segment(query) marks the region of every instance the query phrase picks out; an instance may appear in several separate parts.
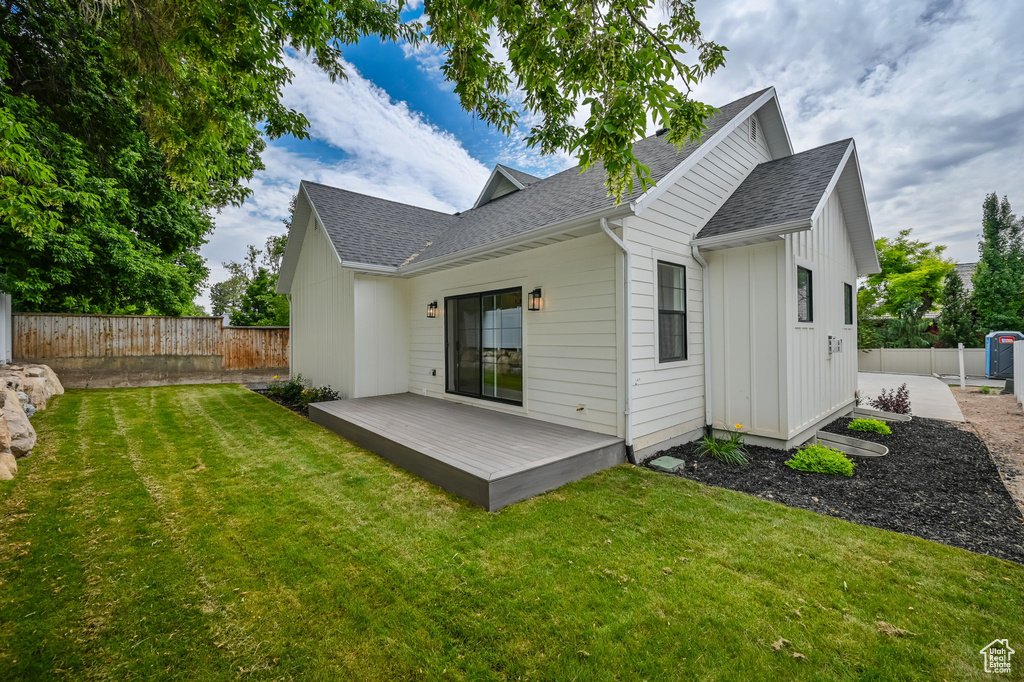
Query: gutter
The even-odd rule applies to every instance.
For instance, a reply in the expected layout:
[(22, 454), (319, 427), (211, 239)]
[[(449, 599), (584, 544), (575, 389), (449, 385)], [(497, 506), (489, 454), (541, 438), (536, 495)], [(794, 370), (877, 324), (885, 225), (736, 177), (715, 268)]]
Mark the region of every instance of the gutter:
[(710, 310), (709, 299), (710, 281), (709, 268), (707, 263), (700, 251), (700, 246), (692, 242), (691, 247), (692, 255), (702, 268), (702, 292), (703, 300), (702, 307), (703, 329), (703, 361), (705, 416), (705, 432), (711, 434), (713, 428), (711, 390), (711, 374), (710, 353), (711, 349), (710, 332)]
[(601, 217), (600, 222), (601, 229), (616, 245), (622, 251), (624, 258), (624, 303), (625, 333), (624, 342), (625, 366), (625, 381), (626, 385), (624, 409), (625, 435), (626, 452), (628, 461), (633, 465), (637, 464), (634, 453), (633, 446), (631, 408), (633, 393), (632, 349), (632, 311), (631, 307), (632, 287), (631, 253), (627, 245), (609, 228), (607, 218)]
[(810, 230), (814, 227), (811, 219), (802, 219), (793, 221), (744, 230), (737, 232), (696, 239), (691, 242), (692, 245), (710, 250), (770, 241), (775, 238), (798, 232)]

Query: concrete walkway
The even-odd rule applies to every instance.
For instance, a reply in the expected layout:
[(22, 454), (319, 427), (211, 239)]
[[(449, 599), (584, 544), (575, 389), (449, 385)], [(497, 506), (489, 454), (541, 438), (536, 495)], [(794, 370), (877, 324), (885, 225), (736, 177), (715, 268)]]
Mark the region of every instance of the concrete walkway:
[(878, 396), (883, 388), (888, 389), (898, 388), (901, 384), (906, 383), (908, 388), (913, 416), (961, 422), (966, 422), (955, 398), (947, 384), (934, 377), (928, 376), (858, 372), (858, 387), (865, 401), (872, 399)]

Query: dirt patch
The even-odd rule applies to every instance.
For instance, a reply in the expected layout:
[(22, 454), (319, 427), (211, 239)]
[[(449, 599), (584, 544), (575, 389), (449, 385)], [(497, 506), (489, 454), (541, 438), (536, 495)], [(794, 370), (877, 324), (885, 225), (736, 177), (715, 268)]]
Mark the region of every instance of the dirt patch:
[(968, 387), (967, 391), (961, 391), (957, 385), (951, 388), (966, 419), (988, 447), (1008, 489), (1020, 508), (1024, 513), (1024, 411), (1012, 395), (982, 394), (974, 387)]
[(891, 449), (888, 455), (878, 458), (855, 458), (856, 466), (852, 478), (796, 471), (783, 464), (792, 453), (748, 445), (752, 462), (746, 466), (736, 466), (697, 456), (697, 443), (688, 443), (656, 454), (683, 458), (687, 463), (678, 474), (707, 484), (744, 492), (791, 506), (806, 509), (879, 528), (905, 533), (1024, 564), (1024, 518), (1006, 489), (984, 443), (972, 432), (946, 422), (915, 417), (910, 423), (894, 424), (892, 436), (848, 431), (849, 418), (835, 420), (826, 430), (880, 443)]

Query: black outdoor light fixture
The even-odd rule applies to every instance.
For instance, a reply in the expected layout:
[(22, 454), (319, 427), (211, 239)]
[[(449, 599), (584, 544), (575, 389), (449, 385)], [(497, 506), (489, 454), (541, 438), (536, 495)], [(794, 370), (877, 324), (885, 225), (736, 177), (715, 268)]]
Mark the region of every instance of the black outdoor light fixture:
[(528, 293), (528, 310), (533, 311), (538, 311), (541, 309), (542, 299), (542, 292), (540, 288), (536, 288)]
[(438, 306), (437, 300), (432, 302), (427, 305), (427, 318), (437, 318)]

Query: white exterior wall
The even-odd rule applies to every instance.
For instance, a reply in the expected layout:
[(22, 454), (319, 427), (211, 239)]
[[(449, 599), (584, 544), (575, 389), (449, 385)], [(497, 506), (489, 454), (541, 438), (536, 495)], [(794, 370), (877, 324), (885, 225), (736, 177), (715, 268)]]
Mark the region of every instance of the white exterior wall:
[(0, 292), (0, 365), (12, 362), (13, 331), (12, 320), (11, 299), (10, 295)]
[[(633, 256), (633, 319), (634, 399), (632, 407), (634, 447), (639, 450), (679, 436), (691, 436), (704, 425), (703, 347), (703, 295), (701, 266), (692, 258), (690, 241), (757, 165), (772, 159), (763, 135), (759, 135), (756, 143), (749, 140), (748, 126), (745, 121), (640, 215), (626, 219), (625, 237)], [(688, 359), (680, 362), (660, 363), (657, 358), (657, 298), (655, 288), (656, 263), (659, 259), (685, 266), (687, 278), (687, 329)]]
[(341, 268), (333, 247), (323, 230), (317, 226), (315, 217), (311, 217), (304, 236), (294, 279), (291, 288), (290, 372), (293, 377), (300, 373), (318, 385), (329, 385), (340, 393), (343, 398), (353, 397), (355, 388), (354, 359), (354, 303), (355, 277), (353, 272)]
[(354, 310), (355, 322), (354, 347), (356, 356), (354, 387), (350, 397), (361, 397), (408, 392), (408, 315), (406, 296), (407, 281), (402, 279), (356, 274), (354, 281)]
[(714, 426), (734, 430), (734, 424), (742, 424), (744, 433), (775, 439), (788, 440), (785, 343), (787, 280), (783, 241), (707, 252), (706, 256), (710, 270), (711, 343), (712, 411)]
[[(856, 296), (857, 267), (838, 196), (834, 190), (812, 230), (785, 237), (788, 275), (787, 297), (788, 395), (789, 427), (791, 435), (811, 425), (839, 408), (852, 403), (857, 386), (857, 356), (856, 313), (852, 325), (844, 325), (843, 283), (852, 284)], [(799, 265), (812, 270), (813, 292), (813, 323), (798, 323), (796, 308), (796, 270)], [(838, 336), (843, 342), (843, 352), (828, 355), (828, 335)]]
[[(408, 282), (409, 367), (408, 384), (410, 392), (458, 401), (612, 435), (623, 435), (623, 406), (620, 376), (622, 362), (616, 350), (620, 334), (621, 276), (617, 249), (608, 237), (600, 233), (449, 270), (413, 277)], [(523, 407), (445, 393), (445, 296), (515, 287), (523, 289), (524, 401)], [(542, 288), (543, 306), (541, 311), (526, 311), (526, 293), (537, 287)], [(440, 311), (436, 319), (426, 318), (426, 306), (437, 300)], [(586, 404), (586, 411), (578, 412), (577, 405)]]

